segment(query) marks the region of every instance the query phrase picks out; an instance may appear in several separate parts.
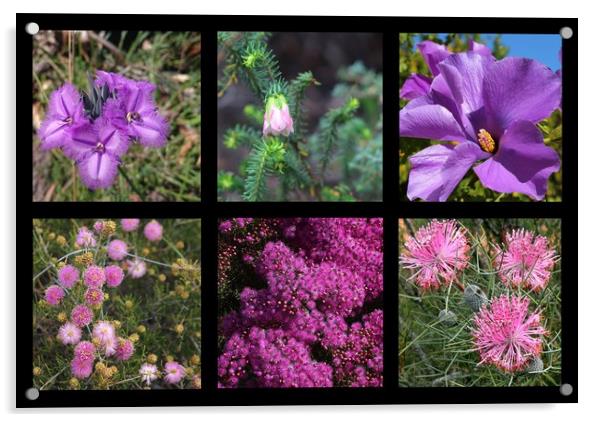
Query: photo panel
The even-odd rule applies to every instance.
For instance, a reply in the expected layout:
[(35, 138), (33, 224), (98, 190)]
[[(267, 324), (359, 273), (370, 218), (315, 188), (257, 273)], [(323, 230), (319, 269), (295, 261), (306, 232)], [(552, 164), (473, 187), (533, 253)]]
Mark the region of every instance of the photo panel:
[(560, 34), (531, 34), (399, 33), (399, 54), (400, 110), (399, 114), (400, 196), (402, 201), (521, 202), (543, 201), (552, 202), (562, 201), (562, 55)]
[(218, 69), (218, 128), (218, 201), (347, 201), (382, 201), (383, 147), (383, 75), (382, 34), (354, 32), (222, 32), (218, 33), (217, 65)]
[(32, 66), (33, 202), (83, 202), (87, 201), (134, 202), (187, 202), (200, 200), (200, 86), (201, 34), (196, 32), (100, 31), (96, 30), (74, 31), (43, 30), (33, 35)]
[(33, 387), (43, 394), (44, 390), (138, 390), (161, 389), (201, 389), (201, 292), (200, 259), (201, 219), (145, 219), (127, 218), (122, 220), (64, 219), (33, 219)]

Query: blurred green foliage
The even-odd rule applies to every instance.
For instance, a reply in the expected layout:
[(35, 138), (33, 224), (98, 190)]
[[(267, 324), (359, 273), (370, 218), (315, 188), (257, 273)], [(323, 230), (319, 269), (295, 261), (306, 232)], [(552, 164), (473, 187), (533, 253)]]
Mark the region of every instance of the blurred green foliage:
[[(446, 45), (450, 51), (455, 52), (467, 51), (469, 39), (484, 43), (484, 34), (466, 34), (452, 33), (442, 36), (436, 34), (399, 33), (399, 86), (401, 87), (407, 78), (414, 73), (432, 76), (424, 60), (416, 47), (417, 42), (428, 40)], [(483, 186), (474, 172), (469, 171), (447, 201), (482, 202), (486, 201), (521, 202), (527, 202), (532, 201), (528, 196), (516, 193), (510, 194), (503, 194), (488, 189)], [(400, 197), (402, 201), (408, 201), (406, 194), (409, 174), (410, 170), (409, 157), (425, 148), (439, 142), (413, 138), (399, 137), (400, 153), (399, 175), (400, 179)], [(559, 155), (562, 164), (562, 115), (558, 109), (548, 118), (539, 123), (539, 127), (543, 134), (545, 144), (553, 148)], [(562, 169), (550, 177), (545, 201), (562, 201)], [(501, 38), (498, 34), (493, 40), (492, 54), (499, 60), (511, 53), (510, 48), (502, 44)], [(404, 107), (408, 101), (400, 98), (400, 108)], [(491, 43), (486, 44), (491, 47)]]

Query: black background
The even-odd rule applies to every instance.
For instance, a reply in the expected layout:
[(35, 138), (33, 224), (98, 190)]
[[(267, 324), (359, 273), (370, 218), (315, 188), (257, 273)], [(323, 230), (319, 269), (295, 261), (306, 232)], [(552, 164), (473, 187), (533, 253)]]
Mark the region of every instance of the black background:
[[(21, 182), (17, 189), (17, 231), (25, 234), (17, 238), (18, 263), (17, 288), (16, 389), (17, 407), (134, 406), (264, 405), (309, 404), (491, 403), (520, 402), (577, 402), (577, 32), (577, 19), (375, 17), (133, 15), (17, 14), (17, 179)], [(42, 30), (105, 30), (202, 31), (201, 142), (202, 201), (198, 203), (33, 203), (29, 190), (32, 180), (31, 141), (32, 120), (31, 105), (32, 37), (24, 31), (28, 22), (37, 22)], [(31, 254), (33, 247), (31, 234), (33, 218), (202, 218), (202, 390), (139, 390), (99, 391), (43, 390), (36, 401), (26, 400), (25, 393), (32, 381), (32, 290), (28, 280), (32, 271)], [(217, 300), (216, 287), (217, 217), (272, 217), (295, 216), (376, 216), (384, 218), (384, 386), (380, 388), (252, 389), (217, 389)], [(383, 143), (383, 203), (217, 203), (217, 132), (217, 88), (216, 43), (217, 31), (308, 31), (331, 32), (377, 32), (383, 34)], [(572, 28), (574, 37), (562, 43), (563, 105), (563, 203), (399, 203), (398, 147), (398, 33), (403, 32), (438, 33), (558, 33), (565, 25)], [(573, 394), (562, 396), (558, 387), (399, 388), (397, 383), (398, 363), (397, 352), (398, 218), (531, 218), (562, 218), (563, 272), (561, 276), (562, 318), (562, 383), (572, 384)]]

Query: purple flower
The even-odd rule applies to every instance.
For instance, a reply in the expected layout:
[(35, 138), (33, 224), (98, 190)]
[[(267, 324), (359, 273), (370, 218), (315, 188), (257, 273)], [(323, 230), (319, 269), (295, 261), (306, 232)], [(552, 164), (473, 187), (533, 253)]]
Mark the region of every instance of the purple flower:
[(80, 95), (74, 85), (67, 83), (50, 95), (48, 112), (45, 119), (39, 128), (38, 135), (41, 140), (41, 145), (44, 150), (61, 147), (71, 136), (71, 129), (86, 122), (83, 105)]
[[(453, 54), (448, 50), (446, 46), (428, 40), (417, 43), (417, 47), (424, 59), (433, 77), (436, 77), (440, 73), (438, 64)], [(427, 94), (431, 85), (433, 78), (419, 74), (414, 73), (405, 81), (400, 91), (400, 97), (406, 99), (410, 100)], [(468, 42), (468, 51), (473, 51), (478, 54), (488, 57), (492, 57), (490, 49), (486, 46), (470, 39)]]
[(119, 100), (108, 100), (105, 106), (105, 111), (113, 124), (130, 137), (138, 139), (143, 146), (159, 148), (165, 145), (169, 128), (167, 121), (158, 113), (153, 99), (154, 85), (148, 82), (128, 81), (118, 91), (120, 96)]
[(119, 130), (104, 119), (97, 119), (94, 124), (87, 124), (77, 128), (73, 131), (71, 140), (64, 147), (65, 154), (71, 158), (76, 160), (83, 183), (90, 189), (108, 188), (112, 184), (117, 174), (117, 169), (120, 162), (119, 157), (126, 153), (130, 142), (121, 134)]
[(489, 56), (469, 52), (451, 55), (436, 65), (440, 73), (434, 78), (427, 94), (411, 101), (400, 112), (399, 120), (400, 136), (440, 140), (450, 142), (429, 147), (410, 157), (411, 169), (407, 196), (411, 199), (420, 198), (427, 201), (445, 201), (463, 177), (478, 161), (484, 161), (473, 169), (485, 187), (501, 193), (523, 193), (538, 201), (544, 198), (549, 176), (560, 168), (559, 157), (553, 149), (544, 145), (542, 135), (535, 124), (550, 115), (560, 104), (561, 81), (550, 69), (534, 60), (523, 58), (508, 58), (498, 61)]

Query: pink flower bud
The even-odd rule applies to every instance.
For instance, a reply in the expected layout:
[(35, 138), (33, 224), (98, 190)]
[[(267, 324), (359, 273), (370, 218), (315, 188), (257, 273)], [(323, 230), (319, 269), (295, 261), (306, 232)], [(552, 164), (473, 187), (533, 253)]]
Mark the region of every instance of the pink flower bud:
[(288, 136), (292, 133), (294, 133), (293, 120), (292, 120), (286, 99), (282, 94), (278, 94), (269, 98), (266, 104), (266, 110), (264, 116), (263, 136), (276, 135), (281, 135)]

